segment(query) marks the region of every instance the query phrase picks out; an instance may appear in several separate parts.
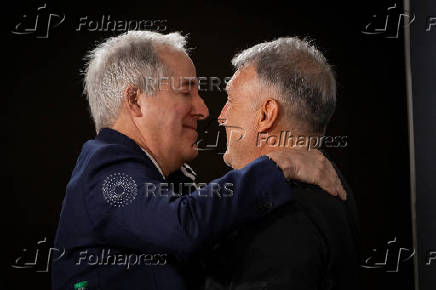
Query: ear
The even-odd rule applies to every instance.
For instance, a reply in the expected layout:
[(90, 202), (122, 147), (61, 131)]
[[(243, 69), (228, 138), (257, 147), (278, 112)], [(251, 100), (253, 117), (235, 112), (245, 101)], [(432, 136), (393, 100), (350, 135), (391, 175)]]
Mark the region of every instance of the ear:
[(279, 112), (279, 105), (276, 99), (268, 99), (267, 100), (263, 102), (262, 106), (260, 108), (260, 116), (258, 124), (258, 128), (259, 132), (263, 132), (267, 131), (272, 128), (273, 128), (277, 120)]
[(140, 89), (135, 86), (131, 85), (130, 85), (125, 89), (123, 99), (127, 109), (128, 109), (129, 113), (134, 117), (141, 117), (142, 115), (141, 109), (141, 105), (139, 101), (140, 93)]

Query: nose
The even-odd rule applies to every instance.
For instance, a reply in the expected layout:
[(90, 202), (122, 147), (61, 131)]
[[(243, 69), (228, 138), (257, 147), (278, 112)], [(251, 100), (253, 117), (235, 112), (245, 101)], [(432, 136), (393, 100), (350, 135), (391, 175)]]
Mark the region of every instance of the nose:
[(223, 126), (225, 124), (226, 120), (226, 116), (228, 107), (228, 103), (226, 103), (222, 109), (219, 116), (218, 117), (218, 121), (219, 125)]
[(198, 118), (198, 119), (202, 120), (208, 117), (209, 115), (209, 111), (202, 98), (197, 94), (194, 98), (193, 103), (193, 114), (197, 116)]

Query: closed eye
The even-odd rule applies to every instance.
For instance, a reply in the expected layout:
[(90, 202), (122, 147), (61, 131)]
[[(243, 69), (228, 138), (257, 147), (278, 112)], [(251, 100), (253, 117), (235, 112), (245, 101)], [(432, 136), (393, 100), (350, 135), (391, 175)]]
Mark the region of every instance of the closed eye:
[(189, 91), (182, 91), (181, 94), (185, 96), (190, 96), (191, 94), (191, 92)]

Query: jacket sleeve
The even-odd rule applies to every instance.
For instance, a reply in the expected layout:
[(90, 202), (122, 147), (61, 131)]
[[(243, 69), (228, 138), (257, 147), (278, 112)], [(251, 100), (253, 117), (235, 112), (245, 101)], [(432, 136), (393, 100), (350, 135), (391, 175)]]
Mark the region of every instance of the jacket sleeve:
[(268, 212), (293, 199), (292, 191), (281, 170), (266, 156), (261, 157), (239, 170), (232, 170), (221, 178), (214, 180), (206, 186), (187, 195), (177, 197), (168, 185), (159, 181), (143, 159), (113, 146), (110, 148), (96, 153), (92, 158), (82, 190), (84, 197), (85, 207), (93, 228), (99, 239), (106, 244), (134, 249), (152, 249), (164, 251), (168, 254), (182, 255), (188, 257), (209, 241), (213, 241), (224, 233), (237, 227), (243, 223), (257, 220)]

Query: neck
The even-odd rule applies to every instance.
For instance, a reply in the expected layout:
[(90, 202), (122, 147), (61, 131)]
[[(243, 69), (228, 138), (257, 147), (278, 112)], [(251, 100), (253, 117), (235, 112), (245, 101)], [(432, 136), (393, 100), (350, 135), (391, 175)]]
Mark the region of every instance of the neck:
[(152, 144), (148, 144), (146, 140), (153, 140), (153, 138), (146, 138), (149, 136), (144, 136), (133, 122), (120, 116), (120, 118), (116, 121), (112, 127), (112, 129), (116, 130), (132, 139), (136, 144), (148, 152), (156, 161), (161, 169), (164, 176), (167, 177), (174, 169), (170, 166), (168, 161), (164, 158), (163, 154), (160, 154), (159, 149)]

